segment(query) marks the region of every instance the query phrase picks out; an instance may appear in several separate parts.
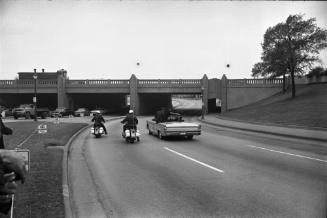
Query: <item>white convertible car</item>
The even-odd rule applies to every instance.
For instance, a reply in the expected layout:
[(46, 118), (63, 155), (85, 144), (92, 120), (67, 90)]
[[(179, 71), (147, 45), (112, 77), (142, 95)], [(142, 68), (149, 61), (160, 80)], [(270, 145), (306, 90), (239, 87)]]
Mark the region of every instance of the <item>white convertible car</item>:
[(148, 119), (147, 123), (147, 127), (149, 132), (149, 134), (157, 135), (160, 139), (164, 139), (165, 137), (174, 136), (178, 136), (183, 137), (188, 139), (192, 139), (194, 135), (200, 135), (201, 133), (201, 125), (196, 123), (194, 123), (184, 122), (180, 114), (175, 113), (171, 113), (166, 122), (158, 122), (154, 119), (150, 121)]

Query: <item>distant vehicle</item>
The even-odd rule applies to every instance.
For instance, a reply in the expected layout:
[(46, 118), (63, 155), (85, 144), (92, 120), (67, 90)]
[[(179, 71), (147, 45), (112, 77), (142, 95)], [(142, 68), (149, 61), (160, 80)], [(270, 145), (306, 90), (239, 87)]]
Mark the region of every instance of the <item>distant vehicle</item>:
[[(25, 117), (26, 119), (35, 118), (35, 111), (34, 104), (22, 104), (18, 107), (13, 109), (12, 113), (14, 117), (14, 119), (18, 119), (20, 117)], [(37, 117), (41, 117), (43, 119), (50, 115), (50, 110), (47, 108), (45, 108), (37, 107)]]
[(0, 105), (0, 111), (5, 112), (5, 116), (12, 116), (12, 110), (8, 109), (7, 107)]
[(86, 108), (79, 108), (74, 112), (74, 116), (82, 117), (86, 116), (90, 116), (90, 111)]
[(108, 111), (106, 109), (100, 108), (95, 109), (90, 111), (90, 116), (94, 116), (94, 113), (101, 113), (102, 115), (107, 113)]
[(73, 110), (65, 107), (58, 107), (56, 110), (51, 113), (51, 117), (60, 117), (69, 116), (73, 116), (74, 112)]
[(200, 135), (201, 133), (201, 125), (199, 124), (194, 123), (184, 122), (181, 115), (177, 113), (170, 113), (170, 117), (169, 115), (167, 122), (161, 122), (157, 123), (155, 119), (150, 120), (146, 121), (147, 123), (147, 128), (149, 132), (149, 134), (157, 135), (160, 139), (163, 139), (170, 136), (176, 136), (183, 137), (189, 139), (193, 139), (194, 134), (195, 135)]

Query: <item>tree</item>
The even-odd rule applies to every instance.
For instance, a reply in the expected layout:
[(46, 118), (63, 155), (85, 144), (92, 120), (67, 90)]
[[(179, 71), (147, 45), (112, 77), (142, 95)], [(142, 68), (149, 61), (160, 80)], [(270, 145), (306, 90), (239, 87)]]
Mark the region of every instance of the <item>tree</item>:
[(324, 67), (319, 66), (317, 67), (316, 67), (309, 72), (306, 76), (306, 77), (310, 78), (316, 76), (314, 77), (319, 77), (323, 75), (327, 75), (327, 69), (322, 68)]
[(312, 68), (315, 62), (320, 61), (318, 56), (320, 50), (327, 48), (327, 30), (317, 27), (315, 18), (311, 18), (307, 20), (303, 20), (303, 15), (290, 15), (285, 21), (267, 29), (264, 35), (264, 41), (262, 45), (263, 52), (261, 58), (262, 62), (255, 64), (252, 70), (252, 75), (268, 77), (266, 76), (273, 77), (283, 76), (284, 86), (285, 88), (285, 75), (289, 74), (291, 76), (292, 86), (292, 97), (295, 98), (295, 88), (294, 77), (298, 75), (303, 75), (308, 70)]

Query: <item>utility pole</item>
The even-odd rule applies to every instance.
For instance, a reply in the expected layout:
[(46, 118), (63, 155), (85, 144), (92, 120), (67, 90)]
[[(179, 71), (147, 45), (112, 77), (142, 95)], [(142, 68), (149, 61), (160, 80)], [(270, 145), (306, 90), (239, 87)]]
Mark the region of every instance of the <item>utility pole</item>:
[(34, 107), (34, 121), (37, 121), (37, 91), (36, 87), (37, 83), (37, 76), (36, 69), (34, 69), (34, 75), (33, 73), (34, 83), (34, 95), (33, 99)]
[(204, 120), (204, 112), (205, 108), (204, 101), (204, 89), (205, 89), (202, 85), (201, 89), (202, 99), (202, 108), (201, 115), (201, 119)]

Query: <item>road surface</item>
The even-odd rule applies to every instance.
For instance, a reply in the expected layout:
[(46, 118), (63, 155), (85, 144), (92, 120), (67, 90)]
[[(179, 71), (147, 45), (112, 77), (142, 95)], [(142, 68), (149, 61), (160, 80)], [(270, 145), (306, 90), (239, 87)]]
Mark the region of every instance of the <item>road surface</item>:
[[(145, 121), (151, 117), (139, 118), (139, 128), (141, 132), (141, 142), (133, 144), (128, 144), (121, 138), (121, 131), (122, 127), (118, 120), (107, 122), (109, 135), (98, 139), (86, 132), (79, 137), (80, 152), (84, 155), (78, 161), (85, 161), (84, 165), (80, 165), (80, 170), (88, 168), (92, 175), (92, 184), (95, 188), (97, 201), (87, 203), (85, 194), (83, 203), (75, 202), (77, 208), (86, 210), (89, 214), (84, 216), (101, 217), (99, 213), (104, 213), (108, 217), (280, 217), (326, 217), (327, 199), (327, 146), (319, 143), (237, 131), (228, 130), (207, 125), (203, 125), (202, 135), (190, 140), (171, 139), (167, 140), (161, 140), (154, 136), (149, 135), (145, 127)], [(90, 181), (84, 180), (86, 186), (80, 185), (75, 187), (75, 197), (90, 185)], [(80, 172), (75, 172), (70, 176), (77, 177)], [(83, 217), (83, 213), (79, 212), (79, 217)]]

